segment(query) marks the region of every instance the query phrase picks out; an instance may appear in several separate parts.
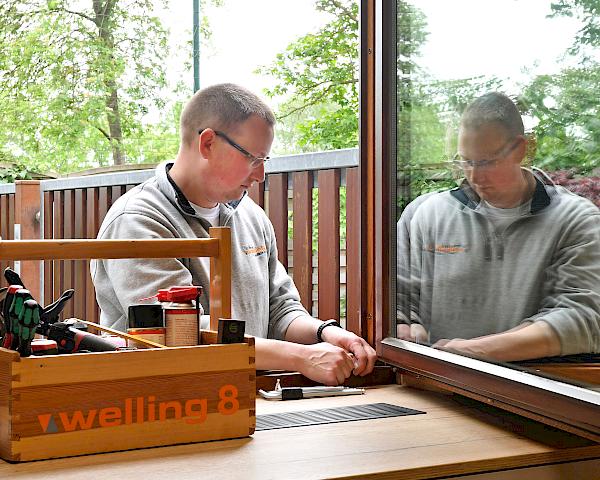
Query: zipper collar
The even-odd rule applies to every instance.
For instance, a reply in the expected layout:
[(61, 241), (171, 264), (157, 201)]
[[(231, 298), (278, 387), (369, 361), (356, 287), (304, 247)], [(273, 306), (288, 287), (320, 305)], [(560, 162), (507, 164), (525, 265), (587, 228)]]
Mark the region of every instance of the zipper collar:
[[(450, 190), (450, 194), (462, 204), (471, 209), (475, 209), (480, 203), (481, 199), (470, 185), (466, 179), (464, 179), (460, 186)], [(536, 184), (534, 192), (531, 201), (530, 213), (533, 214), (537, 213), (547, 207), (551, 202), (551, 198), (546, 189), (544, 184), (537, 175), (533, 174)]]
[[(168, 162), (165, 166), (165, 171), (167, 179), (173, 189), (178, 207), (185, 213), (191, 215), (196, 216), (196, 212), (185, 195), (172, 178), (169, 172), (174, 164)], [(239, 200), (234, 200), (220, 205), (224, 206), (233, 213), (233, 212), (247, 194), (246, 190)], [(231, 215), (227, 215), (227, 221)]]

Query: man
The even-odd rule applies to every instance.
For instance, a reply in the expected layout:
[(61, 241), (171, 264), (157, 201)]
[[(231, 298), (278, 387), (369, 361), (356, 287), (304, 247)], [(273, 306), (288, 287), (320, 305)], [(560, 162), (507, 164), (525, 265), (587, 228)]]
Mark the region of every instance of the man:
[[(136, 187), (115, 202), (103, 222), (98, 235), (101, 239), (134, 238), (206, 238), (210, 226), (229, 226), (232, 232), (232, 316), (246, 321), (246, 333), (256, 336), (256, 364), (258, 369), (281, 369), (297, 371), (316, 381), (331, 385), (342, 384), (351, 374), (364, 375), (372, 371), (376, 357), (374, 350), (361, 338), (329, 322), (324, 323), (310, 316), (302, 306), (295, 286), (278, 260), (273, 227), (263, 210), (250, 199), (246, 192), (254, 184), (264, 181), (266, 161), (273, 141), (275, 118), (270, 109), (254, 94), (234, 84), (220, 84), (196, 92), (181, 114), (181, 145), (175, 161), (159, 165), (153, 178)], [(208, 259), (173, 259), (100, 260), (92, 263), (92, 275), (101, 312), (101, 323), (122, 330), (126, 329), (126, 314), (129, 305), (172, 285), (209, 285)], [(204, 295), (202, 301), (205, 312), (209, 312), (208, 295)]]
[(477, 99), (467, 107), (461, 118), (455, 163), (466, 177), (459, 188), (444, 192), (423, 195), (407, 206), (398, 223), (398, 258), (397, 333), (400, 338), (430, 342), (450, 350), (501, 361), (511, 361), (570, 354), (600, 352), (600, 212), (591, 202), (555, 185), (540, 170), (532, 171), (521, 166), (527, 146), (522, 119), (514, 103), (504, 94), (490, 93)]

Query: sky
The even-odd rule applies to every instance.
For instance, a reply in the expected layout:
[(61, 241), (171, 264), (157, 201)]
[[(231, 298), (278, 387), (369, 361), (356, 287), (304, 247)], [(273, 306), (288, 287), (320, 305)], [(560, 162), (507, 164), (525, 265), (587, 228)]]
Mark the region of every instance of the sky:
[[(493, 75), (508, 79), (517, 94), (519, 85), (536, 74), (557, 72), (565, 62), (559, 57), (570, 46), (579, 26), (578, 22), (571, 18), (549, 18), (551, 0), (412, 0), (411, 3), (423, 11), (427, 20), (429, 34), (419, 62), (436, 78), (441, 80)], [(215, 6), (213, 0), (200, 0), (202, 14), (208, 18), (212, 34), (208, 44), (202, 44), (200, 58), (200, 87), (222, 82), (236, 82), (263, 96), (263, 90), (273, 86), (274, 79), (254, 72), (258, 67), (272, 63), (277, 53), (281, 52), (298, 37), (318, 30), (328, 19), (328, 15), (316, 11), (313, 0), (222, 0), (222, 6)], [(181, 45), (191, 40), (193, 1), (171, 0), (171, 9), (162, 15), (163, 22), (171, 29), (172, 54), (169, 59), (170, 79), (183, 79), (190, 88), (193, 84), (193, 70), (184, 67), (185, 60), (191, 65), (191, 46), (182, 49)], [(269, 104), (276, 109), (276, 100), (268, 99)]]
[[(553, 73), (561, 66), (557, 58), (570, 45), (579, 24), (570, 18), (548, 19), (551, 0), (411, 0), (413, 4), (422, 10), (427, 18), (429, 37), (423, 49), (423, 64), (438, 78), (462, 78), (475, 75), (495, 75), (523, 78), (522, 69), (527, 68), (538, 73)], [(327, 15), (314, 9), (314, 0), (222, 0), (222, 6), (215, 6), (211, 0), (200, 0), (202, 14), (208, 17), (213, 35), (208, 44), (201, 47), (200, 76), (201, 87), (228, 80), (240, 83), (257, 92), (274, 84), (272, 78), (253, 73), (258, 66), (271, 64), (277, 53), (283, 51), (288, 44), (304, 34), (315, 31), (327, 21)], [(172, 0), (170, 11), (163, 15), (163, 21), (172, 30), (172, 45), (179, 45), (191, 38), (192, 16), (192, 0)], [(192, 71), (183, 69), (182, 62), (173, 59), (170, 69), (173, 73), (187, 76), (193, 85)], [(179, 53), (192, 57), (188, 50)]]
[[(200, 86), (205, 87), (216, 83), (227, 82), (238, 83), (261, 95), (263, 88), (273, 87), (272, 78), (253, 73), (260, 65), (268, 65), (273, 62), (277, 53), (284, 51), (288, 44), (307, 33), (317, 31), (327, 20), (327, 16), (314, 8), (314, 0), (223, 0), (222, 6), (216, 6), (209, 0), (200, 0), (201, 15), (208, 17), (212, 35), (208, 43), (201, 46), (200, 57)], [(171, 0), (171, 10), (162, 17), (164, 22), (171, 30), (171, 41), (173, 45), (181, 45), (187, 39), (191, 39), (193, 4), (191, 0)], [(170, 67), (175, 78), (179, 74), (189, 79), (189, 84), (193, 86), (193, 71), (184, 69), (181, 61), (172, 63)], [(191, 57), (191, 50), (185, 53)]]

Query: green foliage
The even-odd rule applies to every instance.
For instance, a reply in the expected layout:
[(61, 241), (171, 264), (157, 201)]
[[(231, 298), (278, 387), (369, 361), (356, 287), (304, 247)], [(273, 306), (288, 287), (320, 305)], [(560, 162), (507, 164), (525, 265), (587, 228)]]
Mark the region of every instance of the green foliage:
[(50, 168), (64, 172), (95, 166), (107, 165), (110, 161), (137, 158), (139, 147), (126, 139), (140, 139), (146, 134), (141, 118), (151, 110), (165, 108), (159, 92), (165, 85), (164, 63), (167, 55), (167, 33), (156, 16), (151, 14), (155, 3), (151, 0), (87, 0), (83, 2), (64, 0), (32, 0), (28, 1), (6, 0), (0, 4), (0, 142), (17, 157), (43, 170)]
[(18, 163), (14, 157), (6, 151), (0, 150), (0, 183), (13, 183), (17, 180), (23, 180), (32, 179), (34, 174), (39, 174), (40, 172), (34, 169), (32, 171), (31, 167), (22, 163)]
[(554, 170), (574, 168), (581, 173), (588, 173), (600, 165), (597, 154), (600, 150), (600, 64), (588, 62), (586, 66), (564, 70), (558, 75), (541, 75), (534, 79), (523, 92), (522, 102), (527, 111), (539, 121), (534, 130), (537, 141), (536, 165), (549, 170)]
[(353, 0), (316, 0), (316, 10), (330, 14), (331, 20), (317, 32), (307, 34), (288, 46), (285, 52), (278, 54), (273, 65), (259, 69), (260, 73), (271, 75), (278, 80), (276, 87), (266, 92), (269, 97), (286, 97), (276, 114), (289, 143), (297, 144), (301, 150), (321, 150), (356, 147), (358, 143), (358, 67), (359, 63), (358, 24), (358, 2)]

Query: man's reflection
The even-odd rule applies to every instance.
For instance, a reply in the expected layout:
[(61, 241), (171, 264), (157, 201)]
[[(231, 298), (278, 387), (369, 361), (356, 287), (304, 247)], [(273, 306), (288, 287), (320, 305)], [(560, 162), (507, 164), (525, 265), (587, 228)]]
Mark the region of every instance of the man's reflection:
[(543, 172), (522, 167), (527, 145), (522, 118), (513, 102), (504, 94), (488, 93), (472, 102), (462, 114), (458, 137), (458, 152), (452, 161), (465, 177), (460, 187), (445, 192), (424, 194), (408, 205), (397, 224), (398, 256), (397, 334), (401, 338), (428, 342), (455, 351), (486, 358), (507, 361), (571, 354), (600, 352), (600, 211), (589, 201), (553, 184)]

